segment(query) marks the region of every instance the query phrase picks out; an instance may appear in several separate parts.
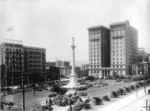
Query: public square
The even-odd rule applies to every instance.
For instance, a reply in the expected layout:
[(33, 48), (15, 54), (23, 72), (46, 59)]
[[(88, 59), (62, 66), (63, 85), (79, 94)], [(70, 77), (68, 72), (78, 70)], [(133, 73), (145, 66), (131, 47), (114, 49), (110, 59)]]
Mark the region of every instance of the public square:
[(150, 0), (0, 0), (0, 111), (150, 111), (150, 42)]
[[(106, 106), (108, 106), (112, 105), (118, 101), (117, 105), (119, 103), (120, 103), (119, 101), (124, 99), (125, 98), (129, 97), (127, 96), (135, 97), (137, 97), (132, 95), (135, 95), (136, 91), (131, 92), (131, 93), (128, 94), (115, 99), (112, 98), (110, 101), (106, 102), (104, 102), (104, 104), (99, 106), (95, 106), (93, 103), (92, 98), (95, 97), (102, 97), (106, 95), (110, 95), (111, 92), (119, 89), (120, 88), (127, 87), (133, 85), (135, 85), (135, 82), (125, 82), (127, 83), (120, 82), (116, 82), (113, 80), (105, 80), (105, 83), (111, 84), (106, 86), (101, 87), (97, 87), (98, 80), (91, 82), (89, 81), (87, 82), (93, 85), (93, 87), (88, 88), (86, 91), (88, 95), (91, 99), (90, 104), (91, 102), (91, 107), (92, 107), (91, 111), (98, 111), (99, 109), (103, 109), (105, 111), (107, 110), (102, 108), (106, 108)], [(25, 99), (26, 111), (32, 111), (34, 107), (34, 106), (39, 105), (46, 105), (46, 100), (50, 99), (48, 97), (51, 91), (47, 90), (42, 90), (44, 91), (36, 91), (35, 94), (31, 91), (25, 92)], [(13, 100), (16, 107), (16, 111), (18, 111), (22, 109), (22, 93), (20, 92), (15, 94), (6, 96), (7, 100), (13, 96)], [(64, 107), (60, 107), (56, 105), (52, 105), (53, 111), (57, 111), (61, 109), (65, 110), (64, 111), (69, 109), (69, 106)], [(145, 94), (143, 94), (144, 90), (140, 95), (141, 90), (143, 90), (143, 87), (137, 90), (139, 91), (137, 91), (139, 94), (138, 93), (139, 98)], [(78, 91), (77, 94), (81, 93), (79, 92), (85, 92), (83, 91)], [(87, 98), (86, 96), (85, 98)], [(132, 102), (131, 100), (130, 102)]]

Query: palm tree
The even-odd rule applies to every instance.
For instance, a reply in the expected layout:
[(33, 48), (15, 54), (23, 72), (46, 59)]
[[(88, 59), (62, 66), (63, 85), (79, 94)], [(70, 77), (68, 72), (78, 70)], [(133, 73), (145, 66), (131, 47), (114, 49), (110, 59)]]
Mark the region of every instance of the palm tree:
[(125, 95), (125, 92), (121, 87), (118, 91), (120, 95)]
[(97, 105), (101, 105), (102, 103), (102, 99), (99, 97), (93, 97), (94, 101), (94, 104)]
[(117, 98), (118, 97), (118, 93), (114, 91), (113, 92), (112, 90), (111, 95), (113, 98)]
[(110, 99), (106, 94), (104, 97), (103, 95), (103, 100), (108, 101), (110, 101)]

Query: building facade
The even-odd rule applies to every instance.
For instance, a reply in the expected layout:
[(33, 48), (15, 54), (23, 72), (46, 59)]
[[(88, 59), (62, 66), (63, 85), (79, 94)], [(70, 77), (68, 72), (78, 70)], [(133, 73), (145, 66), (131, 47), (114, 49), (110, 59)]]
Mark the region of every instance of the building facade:
[(119, 22), (110, 24), (110, 28), (111, 46), (111, 68), (114, 70), (111, 70), (111, 74), (115, 73), (119, 75), (126, 75), (131, 74), (131, 65), (137, 62), (138, 43), (138, 33), (136, 29), (131, 26), (130, 25), (129, 21), (122, 21), (124, 22)]
[(38, 73), (43, 76), (45, 73), (45, 65), (46, 53), (45, 55), (46, 50), (43, 48), (39, 48), (23, 46), (23, 44), (21, 43), (15, 43), (3, 42), (0, 46), (1, 46), (0, 49), (1, 56), (0, 61), (0, 65), (3, 65), (5, 68), (5, 72), (2, 72), (1, 75), (2, 78), (0, 79), (4, 79), (4, 83), (2, 83), (6, 86), (15, 85), (21, 84), (22, 80), (22, 77), (26, 78), (25, 79), (25, 83), (30, 82), (31, 82), (30, 77), (33, 73)]
[(108, 67), (110, 67), (110, 32), (109, 28), (105, 27), (101, 25), (102, 26), (96, 26), (88, 28), (89, 34), (88, 33), (89, 37), (89, 75), (100, 76), (102, 76), (103, 72), (102, 72), (101, 68)]
[(5, 69), (5, 72), (2, 72), (1, 75), (1, 79), (4, 79), (5, 82), (1, 84), (8, 86), (6, 85), (14, 85), (20, 83), (21, 81), (22, 74), (24, 69), (23, 56), (23, 45), (19, 43), (19, 44), (6, 43), (2, 43), (0, 48), (1, 52), (0, 65), (4, 65)]
[[(46, 55), (46, 49), (42, 48), (34, 47), (25, 46), (23, 47), (24, 61), (24, 73), (28, 79), (28, 81), (33, 78), (32, 75), (33, 74), (37, 73), (41, 75), (38, 76), (45, 77), (45, 71)], [(33, 82), (32, 80), (31, 82)]]
[(137, 62), (138, 46), (138, 31), (130, 25), (129, 21), (122, 21), (124, 22), (119, 22), (110, 24), (110, 29), (106, 27), (102, 26), (96, 26), (88, 28), (89, 34), (89, 75), (92, 75), (97, 76), (101, 78), (109, 77), (110, 75), (113, 76), (114, 74), (121, 75), (127, 75), (132, 73), (132, 64), (136, 63)]

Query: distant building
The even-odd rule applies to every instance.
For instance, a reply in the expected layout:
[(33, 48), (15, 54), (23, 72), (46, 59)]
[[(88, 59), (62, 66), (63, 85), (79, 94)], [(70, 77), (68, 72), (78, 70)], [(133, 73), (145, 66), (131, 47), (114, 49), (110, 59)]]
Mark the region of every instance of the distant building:
[(132, 76), (139, 75), (145, 75), (146, 76), (150, 75), (150, 63), (145, 61), (141, 61), (143, 62), (139, 62), (135, 64), (132, 64)]
[(80, 77), (84, 77), (88, 76), (89, 68), (89, 64), (82, 64), (81, 67), (80, 73)]
[(81, 70), (84, 70), (89, 69), (89, 64), (82, 64), (81, 66)]
[(59, 80), (61, 78), (60, 71), (60, 67), (57, 67), (53, 65), (50, 65), (46, 67), (46, 81), (48, 81)]
[(138, 48), (138, 55), (137, 62), (142, 62), (143, 60), (147, 62), (149, 62), (149, 58), (150, 54), (146, 53), (144, 48)]
[(5, 72), (2, 72), (2, 79), (5, 79), (5, 83), (2, 84), (9, 85), (16, 85), (21, 84), (22, 76), (24, 76), (25, 80), (25, 82), (26, 84), (28, 80), (28, 83), (32, 81), (30, 77), (32, 74), (33, 73), (38, 73), (42, 76), (46, 75), (45, 74), (45, 65), (46, 53), (45, 55), (46, 50), (43, 48), (31, 47), (25, 46), (24, 47), (22, 43), (15, 43), (3, 42), (0, 46), (0, 50), (1, 56), (0, 61), (0, 65), (3, 65), (5, 68), (6, 69)]
[(46, 69), (50, 66), (54, 66), (59, 68), (60, 71), (59, 72), (61, 76), (66, 76), (70, 75), (71, 71), (71, 69), (70, 62), (68, 61), (57, 61), (55, 62), (47, 62), (46, 65), (47, 68)]

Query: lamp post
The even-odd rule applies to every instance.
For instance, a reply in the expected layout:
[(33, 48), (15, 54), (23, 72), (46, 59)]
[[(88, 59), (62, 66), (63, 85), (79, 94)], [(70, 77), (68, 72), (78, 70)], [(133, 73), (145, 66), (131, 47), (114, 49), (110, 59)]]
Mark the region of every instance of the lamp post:
[(25, 111), (25, 97), (24, 84), (24, 76), (22, 71), (22, 87), (23, 91), (22, 89), (23, 100), (22, 103), (23, 101), (23, 105), (22, 108), (23, 106), (22, 111)]

